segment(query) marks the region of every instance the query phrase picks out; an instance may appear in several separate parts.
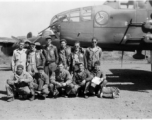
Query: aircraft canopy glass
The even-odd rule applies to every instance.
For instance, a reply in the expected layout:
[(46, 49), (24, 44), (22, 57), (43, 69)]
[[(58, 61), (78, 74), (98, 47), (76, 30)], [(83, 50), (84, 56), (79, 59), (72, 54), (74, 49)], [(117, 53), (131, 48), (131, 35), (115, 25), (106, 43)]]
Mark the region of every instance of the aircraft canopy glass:
[(82, 13), (82, 19), (83, 21), (87, 21), (91, 20), (92, 11), (92, 7), (85, 7), (87, 8), (82, 8), (81, 15)]
[(92, 7), (83, 7), (85, 8), (80, 8), (72, 10), (67, 11), (56, 15), (52, 18), (51, 23), (54, 23), (55, 22), (61, 18), (62, 18), (65, 16), (68, 16), (61, 20), (63, 21), (61, 22), (75, 22), (86, 21), (90, 21), (92, 18)]
[(125, 1), (121, 1), (119, 2), (120, 6), (120, 9), (135, 9), (135, 2), (131, 0), (123, 0)]

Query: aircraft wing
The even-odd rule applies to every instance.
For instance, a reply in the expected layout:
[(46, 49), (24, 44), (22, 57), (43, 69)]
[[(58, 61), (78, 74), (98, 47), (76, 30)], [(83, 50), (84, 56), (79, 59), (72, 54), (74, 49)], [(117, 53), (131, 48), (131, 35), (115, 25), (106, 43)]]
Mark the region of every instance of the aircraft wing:
[(13, 44), (18, 42), (20, 41), (16, 39), (6, 38), (0, 38), (0, 44), (12, 43)]

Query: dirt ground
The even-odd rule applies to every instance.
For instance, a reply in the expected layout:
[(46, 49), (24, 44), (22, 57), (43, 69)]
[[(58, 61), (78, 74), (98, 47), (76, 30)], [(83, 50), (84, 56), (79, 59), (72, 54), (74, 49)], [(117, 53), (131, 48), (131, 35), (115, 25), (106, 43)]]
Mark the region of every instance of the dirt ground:
[(6, 97), (5, 86), (6, 80), (12, 73), (10, 70), (9, 65), (7, 64), (0, 65), (0, 74), (1, 78), (0, 83), (0, 119), (28, 119), (85, 119), (133, 119), (137, 119), (152, 118), (152, 74), (150, 71), (151, 68), (149, 63), (147, 65), (146, 61), (136, 62), (124, 62), (122, 69), (119, 61), (114, 61), (108, 62), (103, 61), (102, 68), (106, 71), (107, 75), (107, 80), (109, 81), (108, 86), (117, 86), (120, 90), (120, 97), (115, 99), (108, 99), (102, 98), (102, 99), (95, 97), (91, 97), (87, 99), (83, 98), (59, 98), (55, 99), (51, 98), (46, 98), (46, 100), (40, 100), (36, 99), (35, 101), (23, 100), (25, 101), (18, 100), (8, 103)]

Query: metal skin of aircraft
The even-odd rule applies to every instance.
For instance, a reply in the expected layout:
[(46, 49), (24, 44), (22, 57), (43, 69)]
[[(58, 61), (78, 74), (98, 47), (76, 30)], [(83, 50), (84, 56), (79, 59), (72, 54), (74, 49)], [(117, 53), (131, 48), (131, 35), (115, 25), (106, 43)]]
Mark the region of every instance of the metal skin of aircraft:
[(106, 1), (103, 5), (86, 7), (74, 9), (63, 12), (56, 15), (52, 18), (50, 25), (48, 28), (53, 29), (51, 28), (56, 29), (56, 31), (60, 32), (60, 38), (62, 38), (66, 39), (68, 44), (72, 46), (73, 45), (75, 41), (80, 41), (82, 47), (86, 47), (91, 46), (91, 39), (94, 37), (98, 39), (98, 45), (104, 50), (108, 50), (133, 51), (137, 50), (137, 52), (133, 57), (136, 59), (141, 59), (146, 58), (141, 53), (142, 50), (152, 50), (152, 41), (147, 39), (144, 36), (151, 32), (151, 30), (149, 29), (144, 28), (144, 24), (147, 20), (151, 19), (150, 16), (152, 12), (152, 6), (151, 1), (132, 1), (128, 0), (127, 2), (123, 1)]

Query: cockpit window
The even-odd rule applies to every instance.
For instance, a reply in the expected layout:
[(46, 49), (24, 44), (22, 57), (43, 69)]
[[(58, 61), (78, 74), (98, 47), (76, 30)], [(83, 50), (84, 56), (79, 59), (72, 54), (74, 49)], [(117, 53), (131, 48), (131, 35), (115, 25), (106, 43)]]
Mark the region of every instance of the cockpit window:
[(120, 8), (123, 9), (135, 9), (135, 5), (134, 1), (130, 0), (126, 0), (124, 1), (120, 1)]
[(92, 8), (90, 7), (86, 7), (88, 8), (83, 8), (81, 12), (82, 12), (82, 19), (83, 21), (87, 21), (91, 20), (92, 16), (91, 18), (92, 12)]
[(78, 11), (74, 11), (70, 13), (70, 17), (75, 17), (80, 16), (80, 12)]
[(80, 10), (78, 8), (77, 10), (71, 11), (69, 14), (69, 18), (70, 22), (79, 22), (80, 20)]

